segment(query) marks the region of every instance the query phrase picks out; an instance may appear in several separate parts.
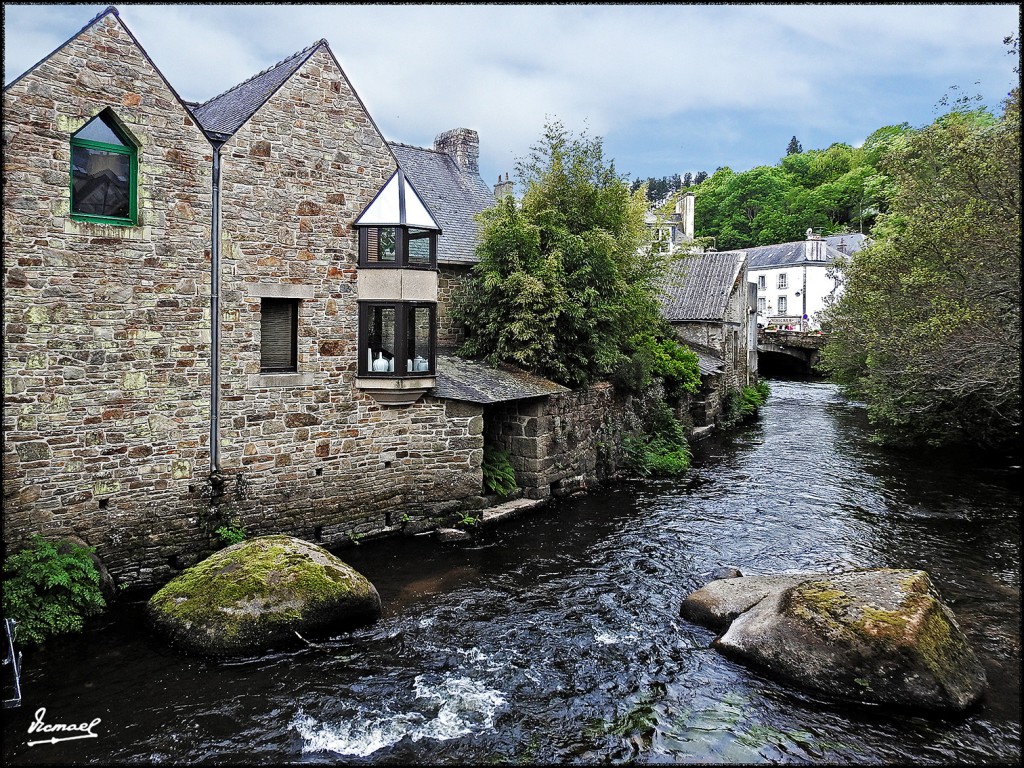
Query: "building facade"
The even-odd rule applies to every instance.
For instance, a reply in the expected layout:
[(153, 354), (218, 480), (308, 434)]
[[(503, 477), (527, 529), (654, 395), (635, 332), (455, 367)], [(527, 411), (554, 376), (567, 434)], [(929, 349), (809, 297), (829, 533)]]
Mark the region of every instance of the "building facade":
[[(230, 522), (251, 534), (287, 533), (330, 546), (369, 536), (426, 531), (453, 514), (485, 505), (482, 465), (486, 440), (509, 451), (523, 492), (537, 500), (595, 481), (613, 471), (614, 457), (594, 458), (626, 406), (609, 392), (575, 393), (515, 370), (487, 373), (443, 351), (459, 339), (447, 313), (448, 296), (475, 261), (475, 214), (494, 202), (477, 169), (478, 137), (469, 129), (446, 131), (429, 150), (386, 141), (323, 39), (202, 104), (181, 99), (112, 8), (107, 8), (67, 42), (4, 89), (4, 547), (17, 548), (35, 534), (76, 537), (91, 545), (121, 583), (157, 584), (216, 548), (215, 529)], [(586, 424), (587, 441), (569, 439), (572, 423)]]
[(725, 252), (707, 251), (692, 253), (678, 261), (669, 275), (662, 295), (662, 314), (675, 329), (678, 339), (698, 354), (702, 377), (702, 389), (691, 408), (695, 427), (714, 426), (722, 413), (722, 404), (728, 392), (754, 384), (757, 379), (757, 350), (754, 293), (748, 278), (745, 252)]
[(757, 286), (757, 321), (759, 325), (796, 330), (816, 330), (820, 328), (819, 315), (826, 305), (838, 298), (841, 292), (841, 284), (833, 266), (848, 254), (862, 247), (864, 236), (856, 235), (832, 236), (828, 239), (808, 230), (807, 240), (745, 249), (748, 259), (749, 279)]

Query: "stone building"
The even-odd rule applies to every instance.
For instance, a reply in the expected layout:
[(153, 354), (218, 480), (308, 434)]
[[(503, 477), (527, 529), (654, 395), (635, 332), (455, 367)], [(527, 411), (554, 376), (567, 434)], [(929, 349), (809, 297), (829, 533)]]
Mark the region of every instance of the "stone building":
[(699, 355), (702, 378), (702, 388), (692, 408), (695, 427), (713, 426), (721, 414), (724, 397), (730, 391), (754, 384), (757, 378), (756, 284), (748, 282), (745, 252), (723, 252), (709, 251), (693, 253), (676, 262), (666, 281), (662, 302), (662, 314), (674, 328), (679, 339)]
[(4, 546), (17, 547), (32, 534), (77, 536), (93, 546), (116, 578), (127, 583), (158, 583), (211, 550), (216, 527), (231, 522), (254, 534), (282, 532), (331, 545), (363, 536), (427, 530), (448, 514), (481, 506), (484, 438), (511, 450), (520, 484), (533, 499), (599, 479), (610, 470), (594, 458), (622, 405), (605, 391), (574, 393), (514, 370), (488, 372), (439, 349), (457, 340), (444, 308), (449, 288), (473, 261), (473, 214), (494, 201), (478, 176), (476, 133), (462, 129), (442, 134), (432, 151), (387, 143), (323, 39), (203, 104), (184, 101), (158, 70), (113, 7), (106, 9), (58, 49), (4, 88)]

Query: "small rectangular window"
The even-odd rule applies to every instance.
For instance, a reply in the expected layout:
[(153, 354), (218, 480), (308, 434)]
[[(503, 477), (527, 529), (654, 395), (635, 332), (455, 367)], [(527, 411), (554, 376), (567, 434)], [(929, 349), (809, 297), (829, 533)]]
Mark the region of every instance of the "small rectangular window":
[(299, 300), (295, 299), (269, 298), (262, 298), (260, 328), (261, 333), (260, 350), (261, 372), (268, 373), (297, 372), (297, 337)]
[(766, 289), (766, 275), (759, 275), (757, 278), (757, 287), (760, 289)]
[(431, 248), (434, 241), (429, 230), (417, 229), (409, 229), (407, 236), (408, 240), (408, 263), (411, 265), (427, 265), (431, 264)]
[(785, 315), (787, 312), (787, 296), (780, 296), (778, 299), (778, 310), (780, 315)]
[(766, 309), (766, 298), (757, 298), (757, 309), (759, 313), (763, 314)]
[(787, 288), (787, 273), (780, 273), (778, 276), (777, 288), (782, 289)]
[(364, 255), (364, 262), (371, 264), (395, 264), (397, 254), (397, 227), (368, 227), (360, 230), (361, 238), (365, 238), (364, 245), (361, 249)]

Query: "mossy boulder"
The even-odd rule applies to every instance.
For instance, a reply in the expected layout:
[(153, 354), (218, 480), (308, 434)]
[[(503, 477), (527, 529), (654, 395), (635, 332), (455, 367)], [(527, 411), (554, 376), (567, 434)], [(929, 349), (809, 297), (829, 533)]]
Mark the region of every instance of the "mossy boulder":
[(827, 696), (857, 702), (934, 710), (964, 711), (981, 697), (986, 683), (984, 671), (948, 606), (944, 604), (926, 572), (910, 570), (877, 569), (831, 574), (752, 576), (712, 582), (684, 599), (681, 615), (716, 629), (727, 628), (712, 646), (724, 654), (755, 665), (770, 676)]
[(146, 612), (151, 626), (182, 650), (202, 655), (244, 655), (300, 643), (297, 633), (312, 636), (376, 621), (382, 609), (379, 594), (366, 578), (325, 549), (293, 537), (276, 535), (256, 538), (227, 547), (179, 574), (149, 599)]

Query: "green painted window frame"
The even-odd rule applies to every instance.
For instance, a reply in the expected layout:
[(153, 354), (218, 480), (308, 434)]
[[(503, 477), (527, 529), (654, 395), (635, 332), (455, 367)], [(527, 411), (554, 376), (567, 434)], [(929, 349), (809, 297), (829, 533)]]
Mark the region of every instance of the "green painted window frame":
[[(102, 113), (92, 119), (100, 119), (125, 142), (126, 147), (79, 138), (72, 136), (70, 140), (71, 156), (69, 160), (70, 165), (69, 198), (69, 208), (71, 219), (75, 221), (122, 226), (136, 226), (138, 220), (137, 201), (138, 149), (122, 130), (116, 128), (113, 120), (103, 118)], [(78, 213), (74, 212), (74, 178), (73, 155), (75, 148), (91, 149), (125, 155), (129, 156), (129, 215), (125, 217), (104, 216), (94, 214)]]

